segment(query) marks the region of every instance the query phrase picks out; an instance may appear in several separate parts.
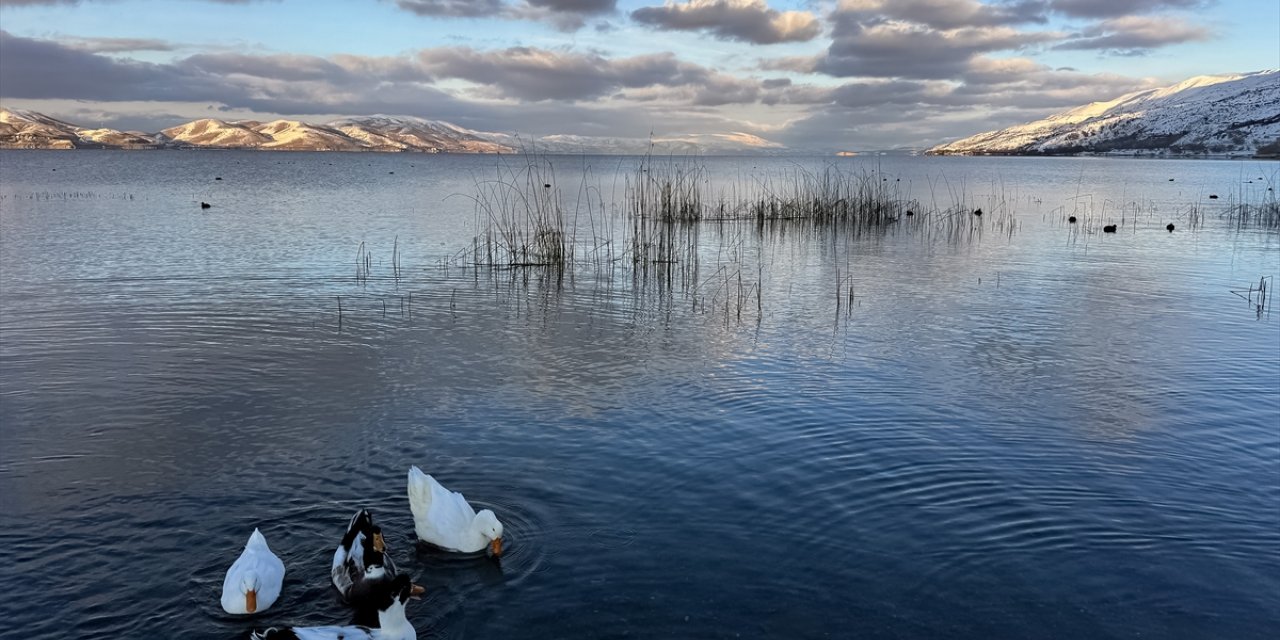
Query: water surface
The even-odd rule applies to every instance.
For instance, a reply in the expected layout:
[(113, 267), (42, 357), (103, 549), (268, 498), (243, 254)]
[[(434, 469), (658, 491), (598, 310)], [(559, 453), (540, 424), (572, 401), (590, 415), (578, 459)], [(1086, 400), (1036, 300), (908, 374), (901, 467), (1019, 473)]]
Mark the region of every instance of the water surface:
[[(839, 159), (842, 170), (874, 172), (926, 209), (958, 201), (987, 211), (955, 235), (922, 220), (858, 235), (822, 228), (704, 223), (698, 230), (698, 268), (633, 277), (624, 260), (601, 261), (557, 274), (464, 269), (457, 258), (483, 226), (470, 197), (506, 157), (354, 154), (76, 151), (0, 153), (0, 569), (0, 614), (19, 637), (237, 638), (268, 624), (343, 624), (350, 619), (328, 581), (328, 562), (351, 512), (368, 506), (387, 531), (399, 564), (430, 590), (409, 612), (422, 637), (1265, 638), (1280, 622), (1280, 322), (1246, 290), (1280, 273), (1280, 233), (1235, 227), (1221, 217), (1233, 203), (1260, 201), (1277, 182), (1275, 166), (1251, 162), (933, 158)], [(500, 515), (509, 536), (502, 561), (451, 558), (415, 544), (403, 483), (412, 463)], [(256, 526), (288, 566), (284, 595), (270, 611), (249, 621), (223, 614), (217, 600), (224, 573)], [(575, 211), (584, 181), (612, 212), (637, 158), (555, 158), (557, 194)], [(724, 191), (824, 167), (825, 159), (702, 158), (708, 190)], [(584, 235), (625, 234), (626, 222), (609, 216)]]

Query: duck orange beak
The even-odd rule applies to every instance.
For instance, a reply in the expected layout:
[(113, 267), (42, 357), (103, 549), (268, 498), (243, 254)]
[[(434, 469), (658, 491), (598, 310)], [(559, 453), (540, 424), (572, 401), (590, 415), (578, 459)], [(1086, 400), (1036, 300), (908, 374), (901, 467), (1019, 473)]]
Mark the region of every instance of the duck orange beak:
[(422, 586), (415, 583), (411, 585), (411, 598), (416, 600), (420, 598), (425, 592), (425, 588)]
[(493, 556), (500, 557), (502, 553), (502, 538), (497, 538), (492, 540), (490, 544), (490, 550)]
[(249, 590), (245, 592), (246, 606), (246, 612), (251, 614), (256, 612), (257, 606), (256, 597), (257, 595), (255, 590)]

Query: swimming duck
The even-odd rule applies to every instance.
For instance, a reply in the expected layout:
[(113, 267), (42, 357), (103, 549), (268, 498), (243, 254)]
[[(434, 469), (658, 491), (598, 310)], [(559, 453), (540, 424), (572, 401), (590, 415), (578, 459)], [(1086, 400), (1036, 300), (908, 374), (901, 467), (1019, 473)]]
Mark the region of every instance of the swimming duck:
[(251, 636), (254, 640), (417, 640), (416, 631), (406, 617), (405, 606), (409, 599), (413, 598), (413, 584), (408, 576), (401, 574), (387, 582), (378, 584), (371, 595), (377, 603), (378, 617), (378, 626), (374, 628), (363, 626), (335, 626), (272, 628), (254, 632)]
[(281, 591), (285, 570), (283, 563), (270, 549), (263, 535), (255, 528), (240, 556), (229, 569), (224, 580), (221, 602), (224, 611), (233, 614), (251, 614), (265, 611), (275, 602)]
[[(371, 622), (376, 610), (373, 606), (373, 599), (398, 575), (394, 561), (388, 552), (381, 529), (375, 524), (369, 511), (363, 508), (353, 516), (341, 541), (335, 552), (331, 567), (331, 580), (347, 603), (368, 614), (365, 618)], [(412, 585), (414, 596), (419, 595), (425, 590), (417, 585)]]
[(491, 510), (485, 509), (477, 513), (460, 493), (448, 491), (431, 476), (422, 472), (418, 467), (412, 466), (408, 474), (408, 496), (418, 538), (450, 551), (472, 553), (487, 549), (495, 556), (501, 556), (503, 526)]

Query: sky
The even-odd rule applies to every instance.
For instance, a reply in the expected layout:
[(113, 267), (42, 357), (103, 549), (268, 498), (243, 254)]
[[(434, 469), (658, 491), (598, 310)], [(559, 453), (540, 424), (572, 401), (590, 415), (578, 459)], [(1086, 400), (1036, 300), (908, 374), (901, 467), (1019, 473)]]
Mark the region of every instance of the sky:
[(0, 106), (39, 111), (77, 124), (152, 132), (198, 118), (323, 121), (348, 116), (391, 114), (445, 120), (467, 128), (528, 136), (569, 135), (641, 139), (701, 135), (724, 136), (761, 146), (821, 151), (918, 148), (1043, 117), (1065, 109), (1197, 76), (1280, 68), (1280, 0), (0, 0)]

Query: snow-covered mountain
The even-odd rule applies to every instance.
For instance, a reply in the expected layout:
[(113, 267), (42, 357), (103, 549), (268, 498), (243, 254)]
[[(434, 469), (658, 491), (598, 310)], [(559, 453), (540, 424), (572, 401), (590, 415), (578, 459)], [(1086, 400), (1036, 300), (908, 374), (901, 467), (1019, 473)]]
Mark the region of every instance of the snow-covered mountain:
[(87, 129), (33, 111), (0, 109), (0, 148), (33, 148), (56, 149), (91, 148), (147, 148), (156, 146), (156, 141), (147, 135), (133, 132), (122, 132), (110, 129)]
[(221, 148), (254, 148), (270, 141), (269, 137), (259, 133), (248, 126), (237, 123), (230, 123), (217, 119), (200, 119), (161, 131), (159, 135), (160, 140), (173, 146), (187, 146)]
[(537, 153), (664, 154), (777, 152), (784, 149), (778, 144), (747, 133), (690, 135), (647, 139), (554, 135), (538, 138), (525, 138), (509, 134), (474, 131), (446, 122), (407, 116), (380, 115), (344, 118), (319, 125), (292, 120), (258, 121), (227, 121), (209, 118), (196, 120), (151, 134), (103, 129), (88, 129), (34, 112), (0, 108), (0, 148), (181, 148), (452, 153)]
[(262, 144), (261, 149), (295, 150), (346, 151), (369, 150), (365, 144), (348, 136), (340, 131), (321, 125), (314, 125), (294, 120), (275, 120), (252, 128), (259, 134), (268, 137), (269, 141)]
[(1275, 153), (1280, 139), (1280, 70), (1270, 70), (1253, 73), (1195, 77), (1168, 87), (1130, 93), (1110, 101), (1089, 104), (1036, 121), (966, 138), (929, 149), (930, 154), (1056, 154), (1089, 153), (1161, 155), (1249, 155)]
[(0, 109), (0, 148), (35, 148), (58, 149), (87, 148), (189, 148), (334, 151), (388, 151), (474, 153), (511, 153), (514, 149), (494, 140), (504, 136), (470, 131), (448, 123), (409, 117), (378, 116), (343, 119), (324, 124), (313, 124), (292, 120), (277, 120), (270, 122), (200, 119), (150, 134), (117, 131), (112, 129), (89, 129), (31, 111)]
[(78, 137), (71, 131), (72, 125), (29, 111), (15, 111), (0, 108), (0, 145), (9, 148), (74, 148)]
[(747, 133), (699, 134), (645, 138), (630, 138), (572, 135), (551, 135), (538, 138), (523, 138), (510, 135), (490, 134), (494, 140), (523, 151), (557, 154), (622, 154), (633, 155), (744, 154), (786, 152), (784, 145)]
[(364, 141), (368, 146), (388, 150), (409, 150), (433, 152), (459, 151), (477, 153), (511, 153), (515, 148), (495, 141), (496, 134), (487, 134), (462, 128), (447, 122), (404, 116), (375, 115), (364, 117), (347, 118), (330, 122), (327, 126), (340, 130), (350, 137)]

